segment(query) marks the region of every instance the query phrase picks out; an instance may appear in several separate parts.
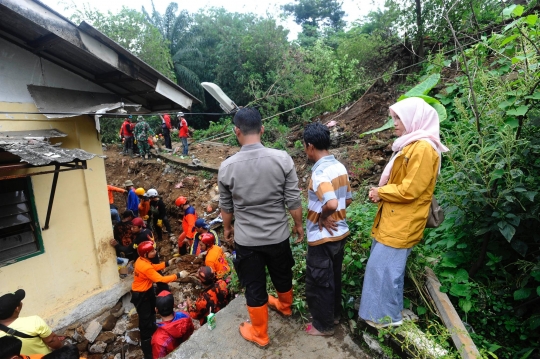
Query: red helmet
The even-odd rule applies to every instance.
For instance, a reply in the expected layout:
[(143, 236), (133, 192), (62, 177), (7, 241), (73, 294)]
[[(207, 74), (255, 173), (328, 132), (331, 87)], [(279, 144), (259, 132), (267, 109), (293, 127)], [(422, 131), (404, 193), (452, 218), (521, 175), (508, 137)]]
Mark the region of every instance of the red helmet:
[(139, 217), (137, 217), (132, 220), (132, 225), (140, 227), (146, 227), (143, 220)]
[(215, 243), (215, 238), (213, 234), (209, 232), (201, 235), (201, 239), (200, 239), (205, 245), (210, 247), (211, 246)]
[(175, 201), (176, 206), (181, 206), (187, 203), (187, 198), (182, 196), (178, 197)]
[(145, 257), (145, 255), (155, 249), (152, 241), (142, 241), (137, 247), (137, 251), (139, 256), (141, 257)]

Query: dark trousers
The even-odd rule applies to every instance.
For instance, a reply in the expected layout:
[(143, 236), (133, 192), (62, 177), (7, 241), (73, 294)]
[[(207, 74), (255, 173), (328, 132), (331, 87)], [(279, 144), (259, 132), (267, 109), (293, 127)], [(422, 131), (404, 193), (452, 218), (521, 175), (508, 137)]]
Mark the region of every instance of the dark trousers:
[(166, 148), (171, 149), (172, 149), (172, 144), (170, 135), (170, 131), (168, 128), (164, 127), (162, 129), (165, 145)]
[(292, 269), (294, 262), (288, 238), (280, 243), (271, 245), (255, 246), (243, 246), (235, 242), (236, 258), (233, 262), (241, 285), (246, 288), (245, 296), (248, 307), (259, 307), (265, 305), (268, 300), (268, 294), (266, 290), (266, 273), (265, 268), (267, 268), (272, 282), (276, 290), (281, 293), (288, 292), (292, 287)]
[(152, 286), (150, 289), (144, 292), (138, 292), (132, 291), (132, 297), (131, 302), (135, 305), (136, 309), (139, 319), (139, 326), (141, 342), (151, 338), (156, 329), (156, 317), (155, 308), (156, 298), (155, 293)]
[[(157, 240), (160, 241), (162, 240), (162, 227), (159, 227), (157, 224), (158, 218), (157, 218), (153, 220), (153, 227), (157, 236)], [(167, 216), (165, 216), (162, 220), (162, 225), (164, 225), (169, 234), (172, 233), (170, 223)]]
[(329, 242), (314, 246), (308, 246), (306, 262), (306, 300), (313, 319), (312, 324), (316, 329), (322, 332), (327, 332), (333, 330), (333, 323), (335, 319), (339, 319), (342, 310), (341, 299), (341, 279), (344, 250), (346, 239), (336, 242)]
[(134, 137), (132, 136), (128, 137), (124, 137), (124, 153), (126, 153), (127, 154), (129, 150), (133, 150), (133, 147)]

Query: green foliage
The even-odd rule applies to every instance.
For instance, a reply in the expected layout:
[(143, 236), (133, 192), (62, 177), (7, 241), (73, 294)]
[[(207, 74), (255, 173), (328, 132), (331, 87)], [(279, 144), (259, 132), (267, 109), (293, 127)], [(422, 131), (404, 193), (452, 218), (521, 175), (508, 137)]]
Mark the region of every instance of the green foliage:
[[(538, 64), (540, 56), (537, 46), (540, 27), (535, 16), (519, 17), (524, 10), (518, 6), (512, 6), (503, 13), (514, 18), (502, 31), (482, 40), (465, 51), (465, 57), (453, 58), (459, 68), (465, 71), (463, 60), (467, 62), (474, 86), (471, 90), (466, 76), (459, 75), (443, 85), (442, 90), (436, 97), (446, 106), (449, 121), (442, 122), (442, 135), (451, 151), (445, 155), (445, 161), (437, 188), (439, 198), (446, 208), (446, 220), (441, 227), (428, 231), (424, 247), (425, 251), (438, 258), (435, 269), (442, 283), (441, 290), (449, 294), (467, 322), (474, 328), (473, 340), (485, 351), (496, 352), (499, 357), (525, 357), (539, 349), (540, 306), (534, 304), (539, 300), (540, 272), (539, 252), (540, 248), (540, 234), (538, 191), (540, 184), (540, 148), (537, 105), (540, 95), (538, 90), (540, 75)], [(470, 102), (472, 89), (478, 100), (480, 132), (476, 126), (476, 119)]]
[(421, 83), (414, 87), (403, 95), (398, 98), (398, 101), (408, 98), (415, 97), (422, 98), (425, 102), (434, 107), (438, 114), (440, 123), (446, 120), (447, 116), (445, 107), (436, 99), (426, 95), (436, 86), (440, 79), (440, 74), (436, 73), (430, 75), (424, 79)]
[(350, 169), (351, 176), (359, 178), (361, 178), (369, 174), (374, 165), (373, 161), (371, 159), (367, 159), (360, 163), (353, 163), (353, 164)]

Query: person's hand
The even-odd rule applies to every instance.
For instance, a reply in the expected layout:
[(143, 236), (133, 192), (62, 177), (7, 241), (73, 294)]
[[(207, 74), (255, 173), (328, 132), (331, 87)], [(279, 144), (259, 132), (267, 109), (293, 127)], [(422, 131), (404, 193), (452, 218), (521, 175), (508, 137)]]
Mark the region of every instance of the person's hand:
[(111, 239), (109, 242), (111, 246), (116, 247), (114, 246), (118, 245), (118, 243), (115, 239)]
[(371, 187), (369, 191), (369, 199), (374, 203), (380, 202), (381, 199), (380, 199), (378, 191), (379, 189), (379, 187)]
[(224, 228), (224, 240), (227, 244), (231, 245), (234, 239), (234, 228), (235, 227), (231, 226), (227, 228)]
[(298, 244), (302, 242), (304, 238), (304, 229), (301, 223), (298, 225), (294, 225), (292, 229), (293, 237), (296, 236), (297, 236), (297, 240), (296, 238), (295, 244)]
[(333, 231), (337, 231), (338, 227), (337, 225), (337, 221), (335, 220), (330, 216), (329, 216), (325, 218), (324, 219), (322, 215), (319, 218), (319, 228), (320, 232), (324, 228), (328, 231), (330, 235), (333, 235)]
[(161, 228), (163, 225), (163, 221), (160, 219), (158, 219), (156, 225), (157, 223), (157, 226)]

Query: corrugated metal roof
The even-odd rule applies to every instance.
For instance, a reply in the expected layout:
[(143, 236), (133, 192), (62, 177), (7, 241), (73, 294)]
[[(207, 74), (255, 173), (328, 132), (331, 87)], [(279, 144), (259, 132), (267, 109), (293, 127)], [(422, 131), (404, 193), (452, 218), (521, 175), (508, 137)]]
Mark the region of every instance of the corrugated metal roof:
[(26, 162), (34, 166), (41, 166), (53, 163), (68, 163), (77, 160), (89, 160), (99, 155), (90, 153), (80, 149), (69, 149), (60, 147), (60, 144), (52, 144), (48, 142), (48, 138), (59, 137), (66, 137), (67, 135), (55, 129), (49, 130), (17, 131), (6, 131), (0, 132), (0, 148), (16, 156), (20, 157), (20, 162)]
[[(194, 96), (173, 82), (90, 25), (83, 22), (78, 26), (37, 0), (0, 0), (0, 37), (7, 40), (79, 75), (122, 97), (128, 102), (140, 104), (144, 107), (140, 112), (190, 109), (192, 101), (201, 102)], [(164, 83), (168, 91), (161, 91)]]

